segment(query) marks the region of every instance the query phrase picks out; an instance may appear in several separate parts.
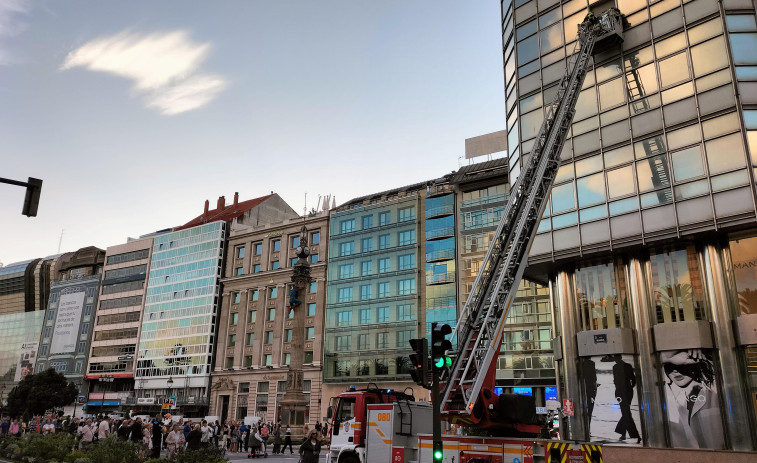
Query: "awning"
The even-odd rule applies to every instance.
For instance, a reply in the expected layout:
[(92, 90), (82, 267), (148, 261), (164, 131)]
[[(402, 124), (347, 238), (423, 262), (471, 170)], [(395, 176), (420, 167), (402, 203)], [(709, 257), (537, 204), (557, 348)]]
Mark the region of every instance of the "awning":
[(103, 402), (101, 401), (89, 401), (88, 403), (87, 401), (87, 406), (102, 406), (103, 404)]
[(107, 400), (102, 402), (103, 406), (120, 406), (120, 400)]

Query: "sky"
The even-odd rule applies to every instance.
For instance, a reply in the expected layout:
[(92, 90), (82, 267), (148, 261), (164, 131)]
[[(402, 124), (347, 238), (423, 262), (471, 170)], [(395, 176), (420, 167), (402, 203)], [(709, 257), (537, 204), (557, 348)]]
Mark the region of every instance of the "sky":
[(58, 253), (93, 245), (103, 249), (141, 235), (185, 223), (202, 213), (206, 198), (214, 206), (221, 195), (229, 202), (237, 191), (242, 201), (276, 192), (298, 212), (318, 206), (318, 196), (332, 195), (338, 205), (353, 198), (438, 177), (465, 165), (464, 139), (505, 129), (500, 8), (498, 0), (336, 0), (158, 1), (0, 0), (0, 177), (23, 181), (32, 176), (44, 180), (37, 218), (21, 216), (25, 188), (0, 183), (0, 262), (6, 264)]

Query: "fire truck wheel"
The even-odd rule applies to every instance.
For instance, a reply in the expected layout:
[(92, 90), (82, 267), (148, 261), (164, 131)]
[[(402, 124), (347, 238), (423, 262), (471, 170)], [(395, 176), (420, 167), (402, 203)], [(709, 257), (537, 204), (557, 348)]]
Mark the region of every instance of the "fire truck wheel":
[(341, 459), (339, 463), (361, 463), (356, 455), (348, 455)]

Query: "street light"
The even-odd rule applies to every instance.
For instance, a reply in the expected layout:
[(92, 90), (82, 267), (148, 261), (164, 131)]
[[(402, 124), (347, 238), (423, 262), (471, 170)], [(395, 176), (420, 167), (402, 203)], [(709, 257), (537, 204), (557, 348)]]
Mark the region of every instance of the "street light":
[(173, 383), (174, 382), (171, 376), (170, 376), (167, 382), (168, 388), (168, 399), (169, 409), (171, 408), (170, 406), (171, 394)]
[(77, 389), (77, 395), (75, 399), (74, 407), (71, 419), (75, 418), (76, 410), (77, 405), (79, 400), (79, 396), (81, 393), (81, 383), (76, 383)]
[(6, 387), (5, 383), (3, 383), (1, 388), (0, 389), (0, 418), (3, 414), (4, 416), (5, 408), (5, 393)]

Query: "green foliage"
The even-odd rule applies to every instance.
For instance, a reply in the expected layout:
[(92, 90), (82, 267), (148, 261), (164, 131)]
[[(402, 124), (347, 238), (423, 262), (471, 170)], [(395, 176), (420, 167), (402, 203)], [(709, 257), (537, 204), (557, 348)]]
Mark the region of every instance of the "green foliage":
[(85, 459), (89, 461), (86, 454), (81, 450), (75, 450), (71, 452), (63, 459), (67, 463), (83, 463), (78, 461), (81, 459)]
[(140, 463), (139, 454), (139, 446), (129, 441), (118, 440), (115, 436), (110, 436), (105, 439), (101, 439), (96, 443), (90, 444), (86, 449), (87, 456), (92, 462), (103, 463)]
[(37, 415), (43, 415), (47, 410), (67, 405), (73, 402), (77, 395), (76, 386), (72, 383), (67, 383), (64, 375), (51, 369), (42, 372), (28, 375), (9, 393), (7, 411), (13, 417), (30, 414)]
[(73, 437), (66, 433), (45, 435), (37, 434), (27, 434), (23, 439), (27, 444), (24, 450), (25, 455), (29, 457), (35, 458), (35, 461), (63, 461), (70, 451), (74, 443)]
[(161, 462), (176, 463), (224, 463), (226, 462), (221, 451), (213, 446), (212, 446), (196, 451), (185, 451), (175, 454), (171, 459), (165, 460), (160, 460)]

